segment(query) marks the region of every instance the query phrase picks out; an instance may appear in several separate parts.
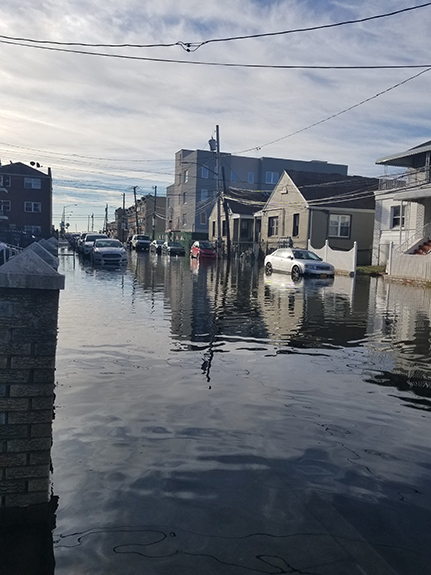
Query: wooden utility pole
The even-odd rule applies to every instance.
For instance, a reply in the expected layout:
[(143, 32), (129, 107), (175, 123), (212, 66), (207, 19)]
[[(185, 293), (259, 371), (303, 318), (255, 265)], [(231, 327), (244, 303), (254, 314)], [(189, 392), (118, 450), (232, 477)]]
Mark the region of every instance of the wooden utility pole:
[(136, 191), (138, 187), (139, 186), (133, 186), (134, 198), (135, 212), (136, 230), (136, 234), (139, 234), (139, 224), (138, 220), (137, 201)]
[(125, 234), (126, 228), (125, 221), (126, 223), (125, 210), (125, 193), (123, 193), (123, 203), (122, 210), (121, 229), (121, 240), (124, 244), (125, 238)]
[(217, 201), (217, 254), (220, 258), (221, 252), (222, 241), (221, 218), (221, 196), (220, 173), (220, 146), (219, 127), (220, 126), (216, 125), (216, 163), (217, 185), (216, 195)]
[(228, 263), (230, 259), (231, 247), (230, 228), (229, 213), (229, 209), (227, 203), (226, 196), (225, 198), (226, 192), (226, 187), (225, 174), (224, 167), (222, 167), (223, 192), (222, 198), (225, 217), (226, 225), (226, 246), (227, 254), (226, 252)]
[(157, 193), (157, 185), (155, 185), (154, 188), (155, 193), (154, 196), (154, 205), (153, 209), (152, 226), (152, 240), (156, 239), (155, 238), (156, 215), (156, 211)]

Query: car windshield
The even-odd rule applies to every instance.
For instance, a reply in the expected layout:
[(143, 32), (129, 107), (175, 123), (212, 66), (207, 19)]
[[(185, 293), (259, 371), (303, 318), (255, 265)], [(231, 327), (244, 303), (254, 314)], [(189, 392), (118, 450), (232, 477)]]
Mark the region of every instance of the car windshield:
[(322, 261), (320, 260), (322, 259), (313, 252), (306, 250), (293, 250), (293, 255), (295, 259), (303, 260), (305, 259), (309, 260)]
[(122, 246), (121, 242), (117, 240), (98, 240), (95, 242), (95, 246), (100, 248), (101, 247), (110, 247), (121, 248)]
[(155, 240), (153, 243), (156, 245), (162, 245), (164, 243), (163, 240)]
[(183, 247), (181, 243), (177, 242), (168, 242), (168, 246), (171, 247), (181, 247), (181, 248)]
[(213, 249), (213, 245), (208, 241), (201, 241), (198, 246), (199, 248), (208, 249)]
[(94, 242), (96, 239), (105, 237), (106, 236), (96, 235), (87, 235), (85, 239), (86, 242)]
[(141, 240), (149, 240), (149, 237), (145, 235), (138, 235), (137, 234), (136, 239)]

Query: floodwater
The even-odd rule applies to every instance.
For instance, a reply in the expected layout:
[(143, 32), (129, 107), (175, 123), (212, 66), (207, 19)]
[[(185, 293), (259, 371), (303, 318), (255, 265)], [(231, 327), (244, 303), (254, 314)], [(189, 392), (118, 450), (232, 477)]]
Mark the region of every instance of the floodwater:
[(430, 290), (388, 282), (380, 278), (291, 281), (287, 275), (265, 276), (261, 267), (245, 264), (217, 268), (216, 263), (200, 264), (185, 259), (132, 253), (126, 270), (95, 269), (72, 256), (61, 256), (60, 272), (66, 274), (66, 288), (60, 296), (56, 402), (53, 441), (53, 493), (59, 497), (54, 544), (56, 575), (223, 575), (303, 573), (308, 574), (430, 574), (431, 480), (431, 437)]

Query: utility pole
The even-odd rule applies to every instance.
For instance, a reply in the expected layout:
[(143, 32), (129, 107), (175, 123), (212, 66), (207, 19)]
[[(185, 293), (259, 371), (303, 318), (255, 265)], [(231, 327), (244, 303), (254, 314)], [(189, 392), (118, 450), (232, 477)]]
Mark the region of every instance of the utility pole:
[(155, 234), (156, 216), (156, 212), (157, 192), (157, 185), (155, 185), (154, 187), (153, 185), (154, 191), (154, 204), (152, 222), (152, 239), (154, 242), (155, 238)]
[(221, 220), (221, 196), (220, 173), (220, 146), (219, 127), (220, 126), (216, 125), (216, 139), (211, 138), (209, 142), (210, 147), (211, 151), (215, 151), (216, 155), (215, 161), (216, 181), (216, 190), (217, 212), (217, 254), (220, 258), (221, 252), (222, 239)]
[(88, 215), (87, 224), (87, 230), (90, 231), (90, 215)]
[(139, 186), (133, 186), (134, 199), (135, 211), (136, 232), (136, 234), (140, 234), (139, 229), (138, 215), (137, 206), (137, 200), (136, 191), (138, 187)]
[(123, 203), (122, 212), (121, 231), (121, 240), (124, 244), (125, 238), (125, 197), (125, 193), (123, 193)]
[(91, 230), (93, 233), (94, 229), (94, 213), (92, 213), (91, 216)]
[(106, 233), (107, 235), (108, 229), (108, 204), (106, 204), (105, 211), (105, 216), (104, 220), (103, 233)]

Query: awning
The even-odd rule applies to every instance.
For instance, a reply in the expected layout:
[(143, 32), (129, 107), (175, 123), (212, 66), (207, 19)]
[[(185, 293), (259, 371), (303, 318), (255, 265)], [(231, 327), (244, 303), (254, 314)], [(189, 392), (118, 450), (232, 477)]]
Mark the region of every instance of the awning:
[(431, 198), (431, 187), (426, 187), (422, 188), (418, 188), (414, 190), (403, 192), (399, 192), (395, 195), (397, 200), (406, 201), (413, 201), (422, 199)]

